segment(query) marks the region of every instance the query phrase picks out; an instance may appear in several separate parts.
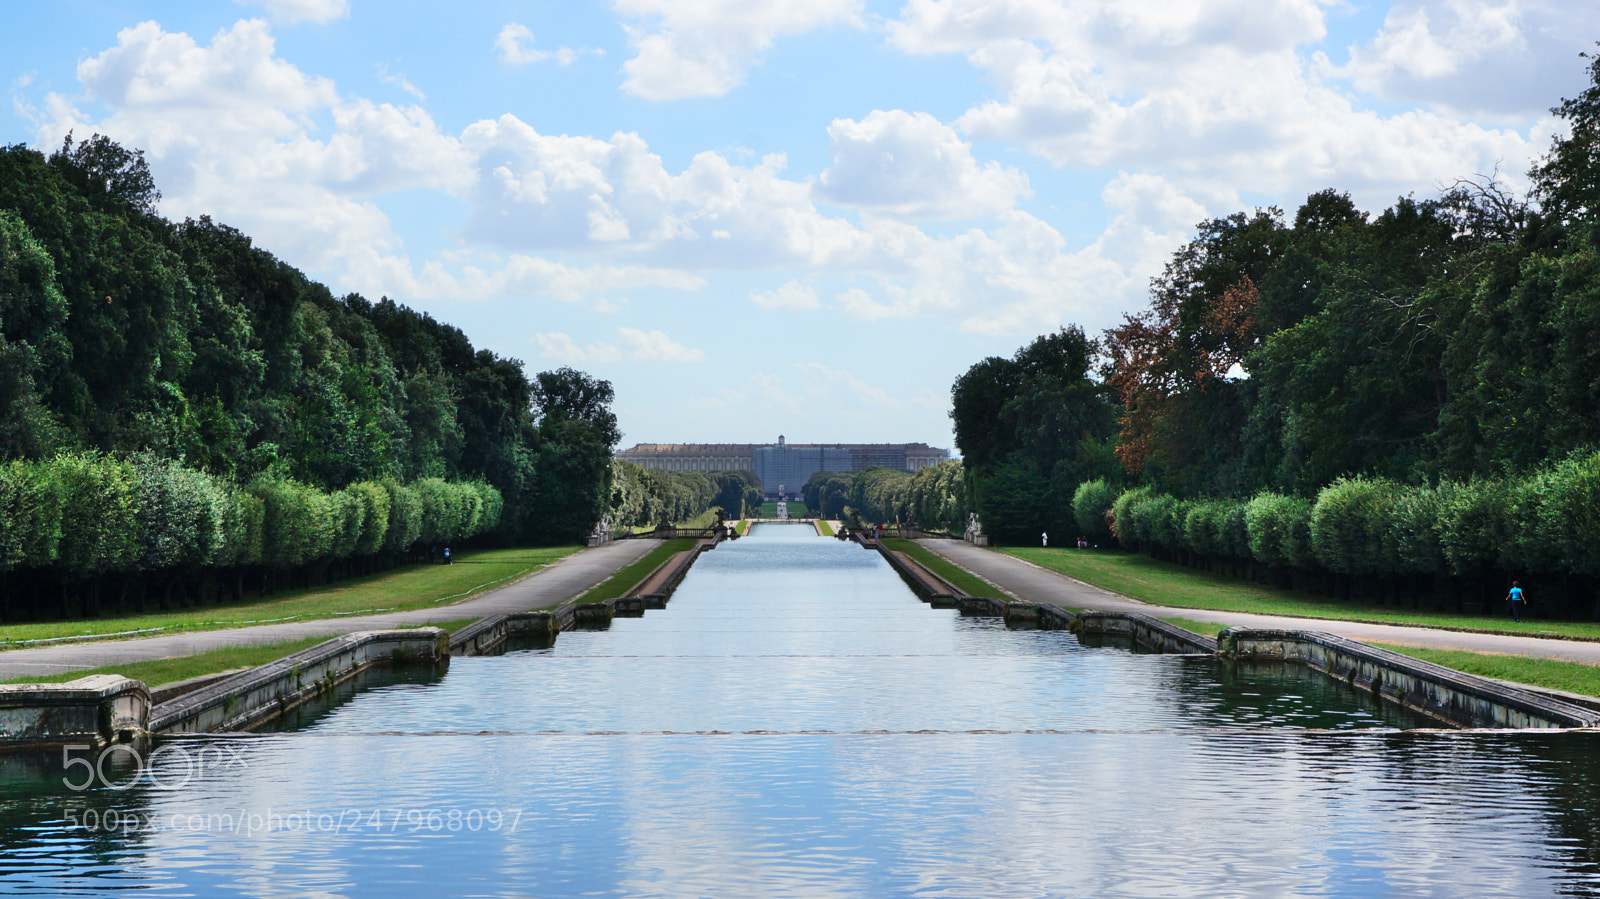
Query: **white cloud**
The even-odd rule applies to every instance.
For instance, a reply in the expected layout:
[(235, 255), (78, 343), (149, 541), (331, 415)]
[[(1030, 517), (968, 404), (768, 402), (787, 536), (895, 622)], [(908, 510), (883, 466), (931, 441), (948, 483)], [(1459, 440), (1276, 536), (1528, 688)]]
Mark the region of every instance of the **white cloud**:
[(1031, 194), (1026, 174), (993, 161), (980, 166), (971, 153), (970, 145), (961, 141), (953, 129), (924, 112), (874, 110), (862, 120), (836, 119), (828, 128), (833, 165), (820, 176), (820, 198), (839, 204), (912, 219), (951, 219), (988, 215), (1012, 207), (1018, 197)]
[(728, 386), (725, 379), (718, 379), (716, 391), (708, 394), (703, 393), (686, 400), (687, 408), (698, 410), (737, 410), (746, 413), (760, 413), (766, 415), (794, 415), (804, 413), (808, 406), (805, 398), (785, 388), (782, 378), (765, 372), (758, 371), (750, 373), (740, 384)]
[[(291, 24), (302, 20), (320, 23), (326, 23), (349, 15), (348, 0), (254, 0), (255, 4), (265, 7), (275, 21)], [(237, 2), (246, 3), (250, 0), (237, 0)]]
[(587, 348), (579, 347), (569, 335), (561, 332), (535, 333), (533, 342), (538, 343), (542, 356), (562, 364), (574, 365), (599, 362), (616, 362), (622, 358), (621, 351), (614, 345), (601, 342), (591, 343)]
[(685, 347), (658, 330), (647, 331), (624, 327), (617, 329), (625, 349), (611, 343), (597, 341), (581, 348), (568, 334), (560, 332), (538, 333), (533, 338), (546, 358), (565, 364), (612, 363), (626, 360), (671, 363), (692, 363), (705, 361), (706, 355), (702, 350)]
[(377, 74), (380, 82), (393, 85), (420, 101), (426, 101), (426, 94), (409, 81), (406, 76), (400, 73), (389, 73), (386, 66), (380, 63), (377, 67)]
[(912, 0), (890, 26), (890, 42), (911, 53), (962, 53), (991, 78), (1002, 96), (970, 108), (955, 124), (972, 139), (1011, 142), (1059, 166), (1124, 168), (1158, 173), (1219, 213), (1237, 208), (1239, 191), (1293, 198), (1332, 185), (1351, 191), (1361, 205), (1382, 208), (1397, 195), (1495, 167), (1520, 173), (1538, 154), (1544, 126), (1530, 135), (1490, 128), (1424, 110), (1385, 115), (1363, 108), (1347, 93), (1324, 84), (1329, 65), (1302, 57), (1301, 48), (1326, 36), (1322, 7), (1314, 0), (1089, 0), (1071, 5), (1044, 0)]
[(618, 291), (646, 288), (693, 291), (701, 289), (707, 284), (702, 277), (674, 269), (627, 265), (572, 266), (534, 255), (514, 254), (507, 259), (461, 260), (453, 269), (433, 260), (417, 270), (405, 257), (371, 252), (352, 259), (344, 277), (351, 289), (371, 290), (424, 299), (461, 299), (549, 297), (568, 304), (589, 301), (598, 312), (617, 312), (617, 305), (606, 296)]
[(815, 362), (795, 363), (797, 369), (805, 374), (815, 393), (831, 393), (830, 387), (844, 387), (847, 393), (866, 405), (892, 409), (902, 409), (905, 404), (880, 387), (867, 383), (846, 371)]
[(820, 306), (815, 289), (791, 279), (775, 291), (751, 293), (750, 298), (756, 306), (766, 309), (814, 310)]
[(1577, 54), (1588, 49), (1600, 28), (1600, 4), (1567, 0), (1399, 0), (1388, 11), (1382, 30), (1368, 45), (1352, 47), (1349, 66), (1328, 70), (1332, 75), (1349, 77), (1357, 88), (1391, 100), (1426, 103), (1462, 114), (1511, 119), (1531, 118), (1554, 104), (1552, 85), (1571, 85), (1570, 95), (1580, 88), (1583, 68)]
[[(809, 284), (815, 274), (847, 275), (854, 285), (834, 302), (858, 319), (939, 317), (976, 332), (1027, 333), (1068, 321), (1110, 323), (1116, 310), (1138, 303), (1148, 277), (1194, 221), (1196, 208), (1221, 202), (1185, 173), (1127, 174), (1107, 188), (1118, 217), (1098, 241), (1074, 251), (1049, 223), (1010, 206), (1027, 185), (1020, 172), (974, 160), (967, 145), (931, 116), (892, 111), (835, 123), (836, 162), (824, 178), (789, 179), (781, 154), (742, 164), (707, 150), (673, 172), (638, 134), (546, 136), (511, 114), (471, 124), (457, 137), (442, 132), (424, 109), (341, 95), (332, 82), (306, 74), (276, 56), (266, 23), (247, 20), (217, 34), (207, 46), (148, 22), (120, 33), (117, 45), (79, 65), (86, 94), (111, 108), (104, 120), (91, 121), (60, 95), (48, 96), (38, 143), (53, 146), (67, 129), (98, 130), (147, 151), (171, 216), (208, 214), (242, 228), (275, 253), (322, 274), (335, 288), (421, 299), (548, 298), (601, 310), (617, 308), (632, 290), (702, 290), (710, 270), (780, 269), (802, 275), (774, 291), (753, 293), (751, 303), (768, 308), (816, 308), (822, 304)], [(475, 249), (413, 263), (376, 200), (389, 193), (420, 188), (454, 193), (467, 208), (461, 234)], [(937, 238), (901, 218), (983, 214), (993, 214), (994, 223)], [(877, 151), (905, 155), (913, 173), (887, 185), (868, 185), (869, 162)], [(644, 332), (605, 343), (617, 351), (673, 358), (679, 351)], [(859, 222), (821, 212), (813, 199), (825, 192), (866, 212)], [(941, 187), (918, 197), (917, 183)]]
[(759, 63), (777, 36), (792, 35), (835, 24), (861, 25), (862, 0), (613, 0), (616, 11), (633, 22), (625, 26), (636, 54), (622, 66), (627, 75), (622, 87), (628, 93), (645, 99), (659, 100), (723, 96), (742, 82), (748, 69)]
[(493, 46), (499, 51), (501, 60), (504, 64), (517, 66), (552, 60), (562, 66), (569, 66), (582, 54), (604, 55), (603, 49), (589, 48), (574, 49), (563, 45), (552, 52), (533, 48), (534, 36), (526, 26), (513, 22), (504, 26), (497, 36)]
[(658, 330), (646, 331), (625, 327), (618, 329), (623, 341), (631, 351), (632, 359), (643, 361), (678, 363), (704, 362), (707, 356), (702, 350), (686, 347), (669, 338), (666, 334)]

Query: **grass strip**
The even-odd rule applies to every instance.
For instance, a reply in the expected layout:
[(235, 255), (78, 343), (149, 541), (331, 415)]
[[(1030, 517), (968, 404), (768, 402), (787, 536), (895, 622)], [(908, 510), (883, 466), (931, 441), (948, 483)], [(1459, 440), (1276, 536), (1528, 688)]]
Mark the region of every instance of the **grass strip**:
[(1213, 637), (1231, 625), (1219, 623), (1200, 621), (1179, 617), (1165, 617), (1160, 619), (1204, 636)]
[(1374, 645), (1418, 659), (1470, 674), (1549, 689), (1571, 692), (1593, 697), (1600, 697), (1600, 666), (1572, 661), (1545, 659), (1457, 650), (1439, 649), (1375, 642)]
[(576, 546), (489, 550), (463, 553), (450, 565), (415, 564), (373, 575), (349, 578), (332, 585), (285, 591), (243, 602), (167, 612), (18, 624), (0, 625), (0, 649), (25, 647), (27, 640), (126, 634), (130, 636), (211, 630), (294, 620), (310, 620), (447, 605), (514, 580), (577, 551)]
[(326, 641), (330, 637), (320, 636), (291, 641), (225, 648), (192, 655), (98, 667), (93, 669), (11, 679), (5, 683), (60, 683), (95, 674), (119, 674), (142, 682), (153, 687), (238, 668), (257, 667)]
[(908, 539), (900, 538), (885, 538), (881, 541), (886, 548), (904, 553), (969, 596), (995, 598), (1003, 601), (1008, 598), (994, 586), (956, 564)]
[(1340, 601), (1303, 592), (1282, 589), (1226, 578), (1123, 551), (1022, 547), (999, 550), (1048, 569), (1138, 600), (1164, 606), (1336, 620), (1352, 620), (1534, 636), (1543, 635), (1600, 639), (1600, 624), (1538, 620), (1515, 623), (1507, 618), (1400, 609), (1392, 605)]
[(750, 527), (751, 523), (748, 519), (741, 519), (736, 523), (735, 527), (738, 534), (742, 537), (747, 533)]
[(816, 519), (817, 527), (821, 536), (828, 537), (837, 536), (830, 522), (824, 519)]
[[(787, 513), (790, 518), (807, 518), (811, 516), (805, 503), (801, 500), (788, 500), (787, 505)], [(760, 516), (766, 518), (777, 518), (777, 502), (764, 502), (760, 508)]]
[(576, 599), (583, 602), (596, 602), (619, 597), (647, 576), (675, 553), (692, 549), (697, 541), (692, 538), (676, 538), (664, 541), (640, 559), (618, 571), (609, 578)]
[[(322, 636), (289, 641), (232, 647), (186, 656), (106, 666), (87, 670), (10, 679), (3, 683), (61, 683), (93, 674), (119, 674), (156, 687), (195, 677), (240, 668), (256, 667), (311, 647), (333, 638)], [(480, 619), (470, 617), (420, 625), (404, 626), (400, 629), (429, 626), (441, 628), (450, 633)]]

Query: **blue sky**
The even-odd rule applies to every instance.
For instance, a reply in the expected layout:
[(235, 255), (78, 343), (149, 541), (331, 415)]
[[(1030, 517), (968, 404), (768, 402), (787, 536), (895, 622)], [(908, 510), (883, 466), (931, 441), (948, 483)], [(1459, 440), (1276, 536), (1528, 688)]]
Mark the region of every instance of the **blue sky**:
[(1585, 86), (1582, 52), (1600, 38), (1600, 6), (1588, 0), (945, 0), (616, 0), (612, 3), (259, 0), (255, 2), (63, 2), (7, 5), (0, 47), (11, 102), (2, 139), (51, 150), (67, 131), (101, 132), (146, 151), (171, 218), (211, 214), (337, 291), (391, 297), (463, 328), (474, 342), (540, 370), (567, 363), (613, 381), (625, 442), (922, 441), (949, 447), (949, 383), (982, 356), (1007, 355), (1039, 333), (1074, 322), (1094, 335), (1145, 304), (1148, 281), (1203, 218), (1263, 204), (1293, 211), (1309, 192), (1336, 186), (1376, 213), (1401, 195), (1431, 196), (1455, 178), (1498, 170), (1515, 189), (1558, 125), (1547, 109)]

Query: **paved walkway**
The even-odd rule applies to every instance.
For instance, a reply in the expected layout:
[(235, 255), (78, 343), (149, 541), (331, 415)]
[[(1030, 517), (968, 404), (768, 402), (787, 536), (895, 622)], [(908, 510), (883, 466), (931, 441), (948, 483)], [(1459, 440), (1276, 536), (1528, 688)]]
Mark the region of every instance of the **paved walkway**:
[(1542, 638), (1448, 631), (1429, 628), (1158, 606), (1131, 599), (1048, 570), (1005, 553), (978, 547), (963, 541), (925, 538), (918, 542), (1023, 600), (1069, 607), (1116, 611), (1135, 611), (1160, 617), (1180, 617), (1192, 620), (1260, 628), (1273, 628), (1327, 632), (1355, 640), (1432, 648), (1465, 650), (1600, 664), (1600, 643)]
[(390, 613), (301, 621), (120, 640), (60, 644), (0, 652), (0, 681), (195, 654), (233, 647), (282, 642), (317, 636), (330, 637), (349, 632), (409, 626), (550, 607), (561, 604), (645, 555), (660, 542), (652, 539), (631, 539), (579, 551), (516, 582), (457, 603)]

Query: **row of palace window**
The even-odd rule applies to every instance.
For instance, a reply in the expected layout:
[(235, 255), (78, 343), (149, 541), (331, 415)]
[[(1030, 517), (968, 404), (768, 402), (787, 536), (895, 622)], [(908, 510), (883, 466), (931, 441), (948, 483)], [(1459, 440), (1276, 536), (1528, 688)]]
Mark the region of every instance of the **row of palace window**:
[(677, 471), (714, 471), (747, 470), (751, 468), (749, 460), (739, 460), (728, 458), (668, 458), (644, 463), (649, 467)]

